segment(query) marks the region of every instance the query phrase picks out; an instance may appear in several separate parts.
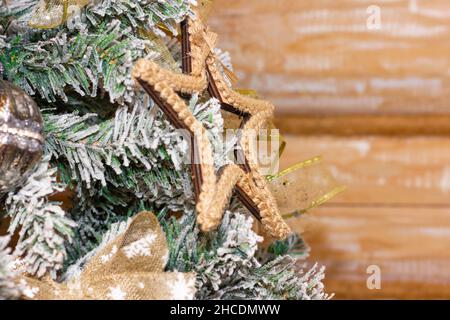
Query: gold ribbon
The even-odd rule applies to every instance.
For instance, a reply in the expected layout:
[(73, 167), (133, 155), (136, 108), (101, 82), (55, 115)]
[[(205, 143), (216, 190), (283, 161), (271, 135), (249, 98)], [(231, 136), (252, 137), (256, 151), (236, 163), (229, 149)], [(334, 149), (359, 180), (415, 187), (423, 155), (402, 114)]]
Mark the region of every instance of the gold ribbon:
[(213, 6), (214, 0), (198, 0), (197, 3), (197, 9), (198, 15), (202, 22), (206, 23), (207, 21)]
[(138, 28), (138, 33), (140, 37), (150, 40), (150, 42), (147, 46), (148, 53), (156, 54), (156, 57), (151, 59), (156, 63), (161, 66), (175, 72), (179, 69), (178, 65), (169, 49), (162, 38), (157, 35), (151, 31), (142, 28)]
[(257, 99), (258, 98), (259, 98), (257, 91), (252, 89), (242, 89), (236, 88), (235, 91), (242, 95), (243, 95)]
[(29, 26), (33, 28), (45, 29), (49, 29), (57, 27), (61, 25), (67, 21), (72, 15), (78, 12), (92, 0), (41, 0), (34, 11), (31, 17), (29, 22)]
[(25, 276), (21, 277), (20, 282), (25, 286), (24, 299), (43, 300), (144, 300), (194, 299), (195, 291), (195, 273), (163, 272), (169, 255), (165, 235), (155, 215), (148, 212), (143, 212), (134, 217), (127, 230), (101, 248), (87, 264), (79, 276), (64, 283), (58, 283), (49, 279), (37, 279)]
[(339, 185), (327, 169), (323, 166), (322, 157), (319, 156), (296, 164), (282, 171), (277, 174), (266, 177), (269, 182), (269, 187), (276, 199), (284, 218), (288, 218), (305, 213), (310, 210), (321, 205), (330, 200), (340, 193), (346, 190), (345, 186)]

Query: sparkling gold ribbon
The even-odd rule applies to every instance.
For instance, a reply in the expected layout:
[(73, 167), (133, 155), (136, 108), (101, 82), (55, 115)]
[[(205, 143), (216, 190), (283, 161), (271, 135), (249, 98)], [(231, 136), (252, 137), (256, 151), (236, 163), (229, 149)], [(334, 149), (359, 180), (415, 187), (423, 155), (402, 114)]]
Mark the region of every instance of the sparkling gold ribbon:
[(197, 3), (197, 11), (200, 19), (205, 23), (207, 22), (209, 16), (213, 6), (214, 0), (198, 0)]
[(159, 65), (172, 71), (176, 71), (179, 69), (178, 65), (169, 49), (162, 38), (150, 31), (146, 30), (140, 28), (138, 31), (140, 36), (149, 40), (150, 40), (150, 44), (147, 46), (147, 50), (151, 53), (156, 54), (156, 57), (151, 60), (159, 64)]
[(298, 163), (282, 171), (275, 175), (268, 176), (269, 186), (276, 199), (284, 218), (288, 218), (302, 214), (310, 210), (327, 202), (346, 189), (346, 186), (338, 185), (336, 181), (323, 165), (321, 157), (314, 157), (314, 158)]
[(250, 89), (240, 89), (238, 88), (234, 90), (242, 95), (243, 95), (254, 98), (258, 98), (258, 94), (256, 90)]
[(37, 5), (29, 21), (29, 26), (33, 28), (45, 29), (49, 29), (57, 27), (61, 25), (67, 21), (72, 15), (78, 12), (92, 0), (41, 0)]
[(25, 286), (24, 299), (43, 300), (86, 300), (90, 299), (109, 300), (138, 300), (193, 299), (195, 292), (195, 275), (191, 273), (163, 272), (168, 258), (168, 251), (166, 238), (155, 215), (148, 212), (142, 212), (133, 219), (127, 230), (101, 248), (85, 266), (80, 275), (61, 284), (49, 279), (39, 279), (23, 276), (19, 281)]

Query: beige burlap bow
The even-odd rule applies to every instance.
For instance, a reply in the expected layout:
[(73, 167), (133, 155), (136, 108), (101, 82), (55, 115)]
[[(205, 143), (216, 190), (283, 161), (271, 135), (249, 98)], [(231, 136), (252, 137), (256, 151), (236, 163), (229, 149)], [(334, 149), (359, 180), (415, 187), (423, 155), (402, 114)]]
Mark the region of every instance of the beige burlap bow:
[(24, 276), (19, 281), (25, 286), (24, 299), (43, 300), (86, 300), (90, 299), (109, 300), (134, 300), (193, 299), (195, 292), (195, 274), (190, 273), (164, 272), (168, 257), (168, 249), (165, 235), (155, 215), (148, 212), (142, 212), (135, 216), (127, 230), (108, 243), (101, 249), (94, 256), (86, 265), (80, 275), (67, 282), (59, 283), (49, 279), (36, 279)]

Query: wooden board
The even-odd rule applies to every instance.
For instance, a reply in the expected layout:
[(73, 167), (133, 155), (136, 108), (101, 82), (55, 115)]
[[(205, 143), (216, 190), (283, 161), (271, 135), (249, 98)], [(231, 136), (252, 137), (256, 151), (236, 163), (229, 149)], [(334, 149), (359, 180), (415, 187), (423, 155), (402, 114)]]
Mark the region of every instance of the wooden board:
[[(316, 261), (327, 267), (326, 276), (327, 291), (336, 292), (336, 298), (381, 298), (385, 299), (396, 298), (450, 298), (450, 190), (446, 187), (450, 182), (449, 168), (450, 158), (450, 137), (351, 137), (313, 136), (303, 137), (286, 135), (287, 148), (282, 158), (282, 168), (316, 155), (322, 155), (335, 177), (348, 186), (348, 190), (320, 208), (312, 210), (306, 217), (289, 221), (295, 230), (302, 232), (311, 247), (310, 263)], [(369, 265), (377, 265), (381, 268), (382, 280), (382, 290), (369, 290), (366, 285), (368, 275), (366, 271)]]
[(450, 207), (450, 137), (381, 137), (377, 136), (367, 137), (337, 137), (309, 136), (305, 137), (286, 135), (287, 148), (281, 160), (281, 169), (300, 161), (319, 155), (323, 156), (331, 171), (340, 182), (348, 187), (347, 191), (338, 197), (334, 202), (347, 205), (404, 206), (413, 206)]
[(423, 114), (421, 115), (316, 115), (290, 115), (278, 116), (275, 121), (276, 127), (285, 133), (300, 135), (320, 135), (349, 136), (373, 135), (394, 136), (417, 136), (424, 135), (428, 136), (432, 135), (437, 136), (450, 136), (450, 114)]
[[(336, 293), (336, 298), (369, 299), (375, 298), (384, 299), (399, 298), (404, 299), (445, 298), (450, 299), (450, 232), (450, 209), (413, 208), (345, 207), (335, 207), (331, 205), (317, 210), (306, 217), (289, 223), (297, 230), (305, 229), (304, 237), (311, 246), (311, 262), (316, 261), (327, 268), (325, 285), (328, 291)], [(372, 265), (379, 266), (381, 273), (381, 290), (370, 290), (366, 283), (369, 276), (366, 269)]]
[[(233, 0), (217, 0), (210, 19), (212, 29), (219, 32), (219, 45), (230, 52), (240, 80), (238, 87), (255, 89), (276, 104), (278, 113), (313, 114), (380, 114), (417, 114), (450, 112), (450, 2), (446, 0), (403, 0), (387, 1), (357, 0)], [(368, 7), (378, 3), (381, 15), (381, 30), (368, 30), (367, 23), (370, 15), (367, 11)]]
[[(308, 136), (287, 136), (288, 147), (282, 160), (282, 167), (319, 155), (323, 156), (335, 178), (348, 186), (348, 190), (321, 208), (313, 210), (306, 218), (290, 221), (293, 227), (304, 234), (312, 249), (310, 262), (316, 261), (327, 266), (326, 288), (340, 298), (450, 298), (450, 128), (449, 124), (450, 105), (450, 2), (445, 0), (405, 0), (383, 1), (359, 0), (234, 0), (216, 0), (216, 5), (210, 19), (210, 26), (219, 33), (220, 45), (230, 52), (240, 80), (236, 87), (254, 89), (277, 105), (277, 125), (286, 133)], [(382, 275), (382, 290), (368, 290), (366, 268), (372, 264), (380, 266)], [(372, 31), (367, 27), (368, 7), (375, 4), (381, 11), (381, 29)]]
[[(326, 279), (325, 284), (328, 291), (336, 293), (336, 298), (368, 299), (377, 298), (387, 299), (396, 298), (406, 299), (445, 298), (450, 299), (450, 228), (450, 209), (408, 208), (347, 207), (343, 208), (331, 205), (316, 210), (304, 218), (289, 222), (297, 230), (305, 230), (304, 237), (311, 247), (311, 255), (309, 260), (326, 266)], [(369, 276), (366, 269), (372, 265), (379, 266), (381, 273), (381, 289), (370, 290), (366, 283)]]

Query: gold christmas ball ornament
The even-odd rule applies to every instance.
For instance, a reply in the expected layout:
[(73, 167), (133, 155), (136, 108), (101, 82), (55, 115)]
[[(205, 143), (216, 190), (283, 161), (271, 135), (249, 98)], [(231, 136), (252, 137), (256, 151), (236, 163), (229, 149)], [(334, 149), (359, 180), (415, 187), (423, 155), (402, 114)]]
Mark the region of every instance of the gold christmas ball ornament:
[(9, 82), (0, 79), (0, 194), (7, 192), (16, 187), (27, 177), (30, 172), (40, 160), (42, 156), (44, 139), (42, 134), (43, 122), (38, 106), (23, 90)]

